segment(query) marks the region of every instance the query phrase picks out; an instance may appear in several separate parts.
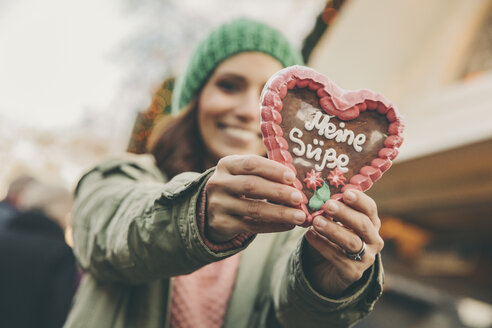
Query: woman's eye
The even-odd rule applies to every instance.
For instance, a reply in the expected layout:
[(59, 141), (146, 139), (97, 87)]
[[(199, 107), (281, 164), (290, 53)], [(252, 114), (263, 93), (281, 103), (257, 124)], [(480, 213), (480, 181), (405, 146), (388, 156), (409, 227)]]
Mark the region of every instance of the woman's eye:
[(236, 92), (240, 90), (240, 86), (237, 83), (229, 81), (218, 81), (217, 84), (218, 87), (222, 90), (228, 93), (231, 93)]

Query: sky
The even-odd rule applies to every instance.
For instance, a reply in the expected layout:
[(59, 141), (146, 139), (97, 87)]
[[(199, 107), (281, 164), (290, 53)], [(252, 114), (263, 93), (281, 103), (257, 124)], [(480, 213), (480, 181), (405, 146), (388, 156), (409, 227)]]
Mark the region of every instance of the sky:
[(28, 126), (47, 128), (73, 124), (80, 120), (85, 109), (93, 103), (102, 106), (109, 103), (123, 73), (121, 66), (112, 64), (108, 57), (110, 53), (128, 34), (135, 25), (117, 10), (118, 6), (115, 0), (98, 1), (94, 0), (77, 1), (51, 0), (37, 1), (18, 0), (14, 1), (3, 1), (0, 5), (0, 80), (0, 115)]
[(196, 42), (215, 26), (235, 16), (246, 16), (265, 21), (278, 28), (298, 47), (312, 28), (315, 18), (325, 5), (325, 0), (218, 0), (42, 0), (0, 0), (0, 168), (0, 199), (11, 178), (21, 173), (27, 173), (52, 181), (58, 181), (72, 187), (84, 170), (110, 152), (120, 152), (126, 149), (137, 112), (145, 110), (150, 103), (153, 93), (165, 78), (178, 73)]
[[(271, 21), (272, 25), (284, 28), (293, 42), (302, 40), (314, 22), (314, 18), (324, 5), (324, 0), (272, 0), (267, 2), (256, 0), (230, 2), (223, 0), (204, 1), (198, 0), (139, 0), (91, 0), (77, 1), (55, 0), (0, 0), (0, 117), (25, 126), (43, 129), (50, 129), (77, 124), (89, 113), (99, 113), (117, 108), (126, 112), (144, 109), (150, 101), (150, 89), (161, 81), (165, 68), (156, 66), (162, 63), (162, 57), (154, 56), (157, 62), (152, 62), (152, 50), (157, 53), (169, 50), (174, 60), (183, 52), (181, 48), (187, 45), (177, 44), (179, 39), (168, 32), (173, 30), (176, 35), (193, 37), (203, 25), (213, 25), (234, 15), (243, 14)], [(297, 20), (296, 24), (291, 24), (292, 16)]]

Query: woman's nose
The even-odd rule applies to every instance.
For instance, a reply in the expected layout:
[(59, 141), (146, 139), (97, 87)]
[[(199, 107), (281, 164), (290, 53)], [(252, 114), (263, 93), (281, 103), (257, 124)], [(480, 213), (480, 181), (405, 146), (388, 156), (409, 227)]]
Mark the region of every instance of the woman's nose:
[(260, 102), (259, 95), (258, 91), (254, 90), (250, 90), (245, 93), (241, 100), (240, 104), (236, 107), (235, 113), (240, 120), (245, 122), (258, 120), (259, 122), (260, 116), (260, 107), (259, 100)]

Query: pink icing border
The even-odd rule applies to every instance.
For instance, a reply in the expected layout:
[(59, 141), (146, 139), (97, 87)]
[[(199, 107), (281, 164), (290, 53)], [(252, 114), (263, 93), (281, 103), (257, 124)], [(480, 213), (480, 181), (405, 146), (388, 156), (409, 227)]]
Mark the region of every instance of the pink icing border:
[[(392, 160), (398, 155), (398, 149), (404, 140), (402, 135), (404, 127), (403, 119), (399, 113), (395, 105), (388, 101), (384, 96), (369, 90), (364, 89), (352, 91), (347, 91), (340, 88), (325, 76), (308, 67), (302, 66), (291, 66), (281, 70), (271, 77), (263, 89), (261, 97), (261, 129), (263, 136), (263, 140), (268, 152), (268, 157), (287, 166), (297, 175), (296, 169), (292, 164), (292, 157), (288, 149), (288, 142), (283, 136), (283, 132), (280, 126), (282, 119), (281, 112), (284, 99), (289, 89), (298, 88), (309, 88), (317, 93), (322, 109), (329, 114), (337, 116), (340, 120), (350, 120), (358, 117), (360, 113), (366, 110), (375, 110), (386, 117), (390, 123), (387, 131), (389, 135), (384, 142), (385, 147), (380, 150), (377, 157), (372, 160), (371, 165), (362, 167), (358, 174), (354, 175), (346, 185), (342, 188), (342, 192), (348, 189), (368, 190), (392, 164)], [(322, 210), (310, 213), (306, 205), (308, 201), (303, 192), (303, 203), (298, 207), (306, 213), (308, 219), (305, 225), (310, 225), (314, 217), (320, 214)], [(302, 184), (297, 177), (293, 186), (302, 191)], [(342, 200), (342, 193), (331, 195), (331, 199)]]

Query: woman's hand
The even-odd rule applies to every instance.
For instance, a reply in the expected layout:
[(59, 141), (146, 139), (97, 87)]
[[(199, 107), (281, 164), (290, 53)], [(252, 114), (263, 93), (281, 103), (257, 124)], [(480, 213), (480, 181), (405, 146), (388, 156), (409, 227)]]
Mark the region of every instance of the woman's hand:
[(304, 211), (290, 207), (299, 205), (302, 200), (302, 193), (291, 185), (296, 177), (289, 168), (277, 162), (255, 155), (233, 155), (222, 158), (218, 163), (215, 171), (207, 183), (206, 187), (207, 199), (207, 218), (206, 235), (211, 241), (220, 242), (229, 240), (241, 233), (257, 233), (276, 232), (289, 230), (303, 223), (306, 218)]
[[(308, 242), (308, 246), (303, 259), (304, 267), (308, 279), (319, 292), (329, 297), (339, 297), (351, 284), (361, 279), (364, 272), (374, 263), (376, 254), (382, 250), (384, 243), (379, 234), (381, 223), (377, 213), (376, 203), (368, 196), (362, 192), (355, 190), (348, 190), (343, 195), (344, 203), (333, 200), (327, 201), (323, 207), (325, 215), (314, 218), (313, 227), (308, 230), (305, 236)], [(361, 261), (357, 261), (348, 257), (346, 253), (358, 253), (363, 248), (363, 240), (366, 244), (365, 254), (361, 257)]]

